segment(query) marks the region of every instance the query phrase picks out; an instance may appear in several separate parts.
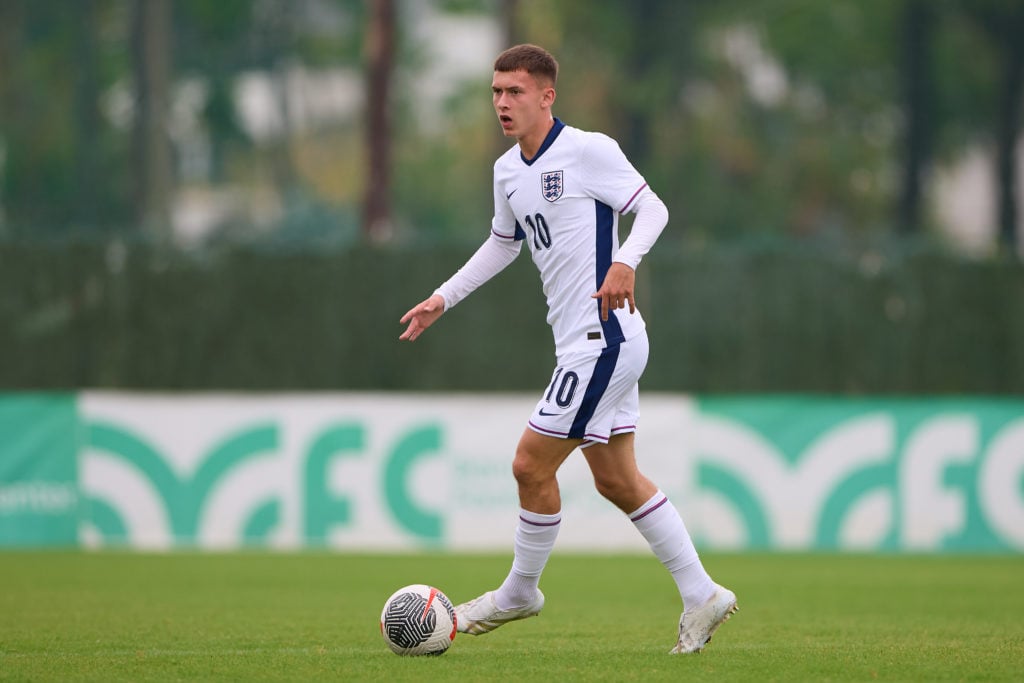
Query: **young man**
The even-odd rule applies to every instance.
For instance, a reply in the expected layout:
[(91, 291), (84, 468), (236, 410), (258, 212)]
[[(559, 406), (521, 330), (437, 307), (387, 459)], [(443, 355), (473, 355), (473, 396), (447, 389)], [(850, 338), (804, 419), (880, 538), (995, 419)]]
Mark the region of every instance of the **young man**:
[[(494, 215), (489, 238), (456, 274), (399, 320), (407, 326), (399, 339), (413, 341), (445, 312), (512, 262), (525, 241), (540, 272), (556, 347), (557, 366), (520, 439), (512, 465), (521, 504), (511, 570), (500, 587), (456, 608), (459, 631), (479, 636), (508, 622), (539, 614), (545, 602), (538, 583), (559, 531), (561, 504), (556, 472), (570, 453), (580, 448), (592, 472), (598, 492), (626, 513), (676, 581), (684, 605), (676, 644), (670, 653), (700, 652), (717, 628), (737, 609), (736, 595), (713, 582), (702, 565), (680, 515), (663, 493), (637, 469), (633, 437), (638, 415), (638, 381), (647, 362), (648, 342), (644, 323), (634, 301), (634, 270), (667, 224), (667, 209), (610, 137), (569, 127), (552, 115), (558, 64), (548, 52), (534, 45), (518, 45), (503, 52), (494, 63), (493, 102), (503, 133), (519, 143), (498, 159), (494, 167)], [(619, 213), (636, 212), (629, 238), (619, 248), (617, 230)]]

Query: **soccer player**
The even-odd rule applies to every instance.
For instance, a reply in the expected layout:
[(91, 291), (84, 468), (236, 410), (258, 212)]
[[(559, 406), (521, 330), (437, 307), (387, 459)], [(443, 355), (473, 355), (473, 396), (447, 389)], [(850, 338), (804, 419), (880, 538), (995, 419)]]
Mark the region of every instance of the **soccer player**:
[[(735, 593), (715, 583), (705, 570), (680, 515), (661, 490), (638, 470), (633, 441), (639, 412), (638, 383), (649, 354), (644, 321), (634, 301), (635, 269), (667, 224), (668, 210), (609, 136), (572, 128), (553, 116), (558, 63), (545, 49), (527, 44), (506, 49), (495, 61), (492, 85), (493, 105), (504, 134), (518, 142), (494, 164), (494, 214), (489, 237), (460, 270), (399, 320), (407, 326), (399, 339), (414, 341), (445, 312), (511, 263), (525, 241), (539, 270), (548, 306), (547, 320), (553, 330), (557, 365), (520, 438), (512, 464), (520, 505), (511, 570), (500, 587), (456, 608), (459, 632), (477, 635), (490, 632), (505, 623), (539, 614), (546, 600), (538, 584), (559, 532), (561, 505), (556, 473), (569, 454), (579, 447), (591, 469), (597, 491), (628, 516), (677, 583), (683, 605), (677, 641), (670, 653), (700, 652), (720, 625), (738, 608)], [(620, 248), (617, 231), (619, 214), (636, 212), (631, 232)]]

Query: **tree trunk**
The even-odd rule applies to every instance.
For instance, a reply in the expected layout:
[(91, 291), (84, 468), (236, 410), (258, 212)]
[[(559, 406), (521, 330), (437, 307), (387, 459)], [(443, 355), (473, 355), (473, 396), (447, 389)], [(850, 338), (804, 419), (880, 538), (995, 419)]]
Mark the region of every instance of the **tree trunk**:
[(168, 117), (170, 94), (170, 58), (171, 6), (169, 0), (135, 0), (134, 7), (133, 56), (136, 102), (133, 137), (135, 170), (135, 197), (136, 217), (143, 234), (158, 243), (166, 243), (171, 239), (170, 208), (172, 188), (172, 163), (170, 143), (168, 135)]
[(1024, 33), (1024, 8), (1014, 3), (978, 3), (964, 0), (964, 7), (992, 41), (1000, 64), (1001, 85), (998, 96), (995, 129), (996, 161), (995, 165), (998, 220), (998, 245), (1010, 253), (1015, 253), (1019, 242), (1017, 234), (1018, 211), (1016, 151), (1022, 120), (1022, 98), (1024, 94), (1024, 42), (1021, 37)]
[(504, 43), (499, 50), (503, 50), (518, 44), (522, 42), (520, 26), (518, 18), (519, 0), (500, 0), (500, 19), (503, 39)]
[(100, 138), (99, 86), (97, 71), (96, 48), (97, 25), (95, 0), (80, 0), (72, 5), (77, 30), (75, 34), (75, 98), (74, 117), (75, 153), (74, 166), (75, 186), (73, 192), (75, 213), (82, 228), (89, 232), (99, 228), (98, 187), (99, 176)]
[(364, 197), (363, 234), (368, 241), (377, 243), (387, 241), (392, 237), (391, 198), (391, 150), (390, 85), (394, 64), (396, 22), (394, 0), (372, 0), (370, 23), (366, 41), (367, 69), (367, 130), (366, 145), (368, 157), (368, 167)]
[(0, 96), (0, 128), (4, 133), (0, 140), (4, 147), (0, 152), (0, 237), (6, 237), (13, 232), (8, 226), (7, 216), (10, 206), (8, 192), (9, 162), (7, 158), (10, 152), (7, 146), (12, 144), (5, 138), (18, 134), (18, 115), (22, 107), (22, 88), (18, 87), (17, 76), (12, 65), (16, 64), (17, 55), (22, 43), (24, 16), (24, 10), (20, 3), (0, 3), (0, 66)]
[(1024, 15), (1019, 22), (1020, 31), (1003, 32), (1002, 66), (1003, 70), (998, 113), (996, 174), (998, 190), (998, 210), (999, 244), (1011, 253), (1015, 253), (1019, 242), (1017, 232), (1019, 199), (1017, 195), (1017, 146), (1022, 119), (1022, 98), (1024, 94)]
[(931, 107), (931, 84), (929, 68), (929, 48), (934, 22), (933, 8), (928, 0), (910, 0), (906, 6), (903, 14), (902, 37), (902, 75), (905, 121), (902, 195), (900, 199), (898, 232), (907, 235), (919, 234), (921, 227), (922, 182), (923, 169), (929, 158), (931, 137), (929, 114)]

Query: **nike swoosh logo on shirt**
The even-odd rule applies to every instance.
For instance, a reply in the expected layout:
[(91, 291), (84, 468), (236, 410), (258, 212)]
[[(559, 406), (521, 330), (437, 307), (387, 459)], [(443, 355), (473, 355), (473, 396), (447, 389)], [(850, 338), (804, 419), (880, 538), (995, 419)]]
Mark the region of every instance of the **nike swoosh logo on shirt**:
[(564, 414), (562, 413), (551, 413), (547, 412), (546, 413), (544, 409), (539, 410), (539, 415), (544, 416), (556, 416)]
[(515, 194), (516, 191), (517, 193), (518, 188), (514, 189), (506, 195), (506, 199), (510, 199), (513, 194)]

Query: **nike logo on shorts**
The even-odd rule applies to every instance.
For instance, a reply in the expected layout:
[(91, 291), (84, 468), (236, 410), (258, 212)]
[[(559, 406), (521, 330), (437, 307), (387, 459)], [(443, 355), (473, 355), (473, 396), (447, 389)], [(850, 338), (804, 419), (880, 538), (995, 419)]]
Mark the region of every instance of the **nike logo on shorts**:
[(564, 414), (560, 412), (558, 413), (553, 413), (545, 412), (544, 408), (539, 410), (539, 415), (544, 416), (556, 416)]

